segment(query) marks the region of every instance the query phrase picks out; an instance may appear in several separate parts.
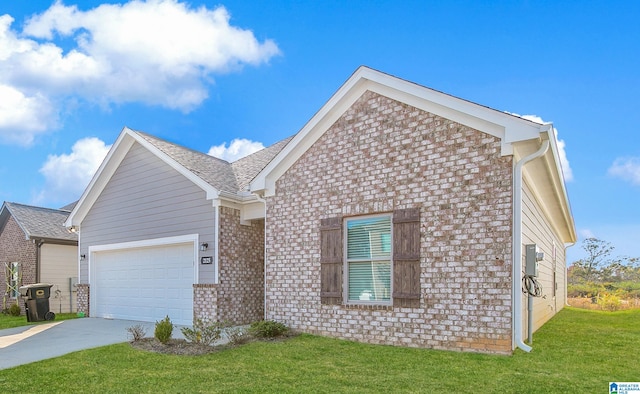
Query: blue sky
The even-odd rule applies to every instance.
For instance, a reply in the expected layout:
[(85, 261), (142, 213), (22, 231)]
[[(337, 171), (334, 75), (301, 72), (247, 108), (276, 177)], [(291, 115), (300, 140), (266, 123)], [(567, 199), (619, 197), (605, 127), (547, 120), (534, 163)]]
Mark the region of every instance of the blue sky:
[[(108, 149), (124, 126), (144, 131), (197, 150), (229, 158), (295, 134), (361, 64), (502, 111), (535, 116), (554, 124), (568, 158), (567, 187), (579, 238), (594, 236), (613, 243), (615, 255), (640, 256), (640, 71), (640, 1), (618, 1), (198, 1), (182, 2), (166, 0), (124, 2), (0, 0), (0, 200), (58, 208), (78, 198)], [(568, 262), (584, 257), (579, 244), (569, 249)]]

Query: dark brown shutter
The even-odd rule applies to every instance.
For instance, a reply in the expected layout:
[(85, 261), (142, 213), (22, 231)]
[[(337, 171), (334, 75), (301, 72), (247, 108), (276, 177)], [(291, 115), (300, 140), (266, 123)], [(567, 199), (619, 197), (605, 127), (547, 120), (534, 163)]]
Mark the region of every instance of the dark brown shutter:
[(394, 211), (393, 218), (393, 301), (394, 307), (408, 307), (417, 308), (420, 304), (420, 210), (417, 208), (398, 210)]
[(342, 218), (340, 217), (321, 219), (320, 235), (321, 239), (321, 256), (320, 260), (321, 266), (321, 304), (336, 305), (342, 304), (343, 268), (343, 241)]

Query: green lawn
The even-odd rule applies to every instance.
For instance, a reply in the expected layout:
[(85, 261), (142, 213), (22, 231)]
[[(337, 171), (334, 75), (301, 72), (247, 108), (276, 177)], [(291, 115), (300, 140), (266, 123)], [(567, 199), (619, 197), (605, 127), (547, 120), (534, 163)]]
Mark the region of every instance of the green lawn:
[[(3, 329), (16, 327), (35, 324), (50, 323), (49, 321), (35, 322), (27, 322), (26, 316), (15, 316), (0, 314), (0, 329)], [(61, 314), (56, 314), (55, 321), (66, 320), (76, 318), (78, 316), (74, 313), (63, 313)]]
[[(199, 392), (327, 392), (355, 392), (489, 393), (607, 393), (609, 381), (640, 381), (640, 311), (600, 312), (566, 308), (534, 335), (534, 351), (528, 354), (519, 350), (512, 356), (499, 356), (368, 345), (307, 335), (280, 342), (257, 342), (203, 356), (172, 356), (149, 353), (133, 349), (127, 343), (74, 353), (63, 357), (0, 371), (0, 392), (88, 392), (92, 393)], [(3, 357), (10, 356), (10, 349), (3, 349)]]

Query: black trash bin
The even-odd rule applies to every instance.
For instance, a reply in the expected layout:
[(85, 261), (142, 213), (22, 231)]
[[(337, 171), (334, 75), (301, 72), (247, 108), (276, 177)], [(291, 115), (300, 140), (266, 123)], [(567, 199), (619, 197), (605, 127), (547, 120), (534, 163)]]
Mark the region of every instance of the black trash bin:
[(44, 321), (45, 320), (50, 321), (55, 319), (55, 313), (50, 311), (49, 301), (50, 295), (50, 290), (53, 285), (44, 283), (38, 283), (22, 286), (19, 289), (20, 293), (25, 299), (25, 308), (28, 322)]

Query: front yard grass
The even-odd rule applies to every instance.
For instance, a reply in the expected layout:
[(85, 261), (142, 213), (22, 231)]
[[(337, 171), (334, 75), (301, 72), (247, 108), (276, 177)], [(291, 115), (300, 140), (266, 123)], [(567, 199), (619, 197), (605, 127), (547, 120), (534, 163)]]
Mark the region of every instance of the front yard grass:
[[(534, 334), (533, 353), (517, 350), (513, 356), (501, 356), (369, 345), (302, 334), (286, 341), (256, 342), (202, 356), (172, 356), (136, 350), (126, 343), (78, 352), (58, 358), (0, 371), (0, 392), (91, 392), (110, 393), (179, 392), (279, 392), (324, 392), (328, 393), (345, 392), (363, 393), (372, 392), (539, 393), (607, 393), (609, 381), (640, 381), (640, 311), (602, 312), (566, 308)], [(3, 349), (3, 357), (11, 357), (10, 348)]]
[[(6, 314), (0, 313), (0, 329), (3, 329), (17, 327), (35, 324), (50, 323), (50, 321), (34, 322), (27, 322), (27, 317), (23, 315), (21, 316), (13, 316)], [(54, 321), (66, 320), (75, 318), (78, 316), (74, 313), (56, 313), (55, 319)]]

